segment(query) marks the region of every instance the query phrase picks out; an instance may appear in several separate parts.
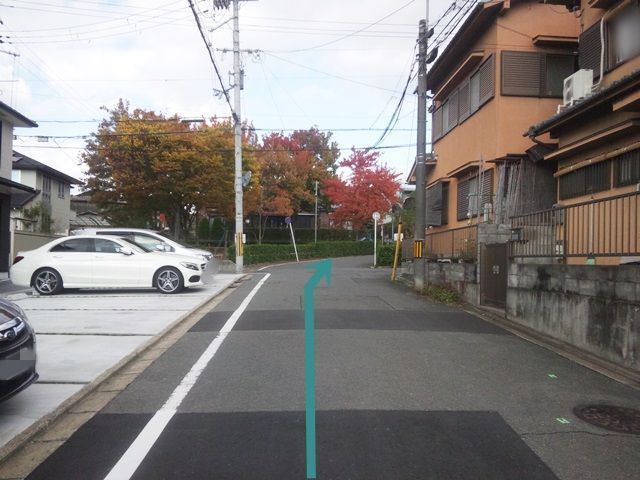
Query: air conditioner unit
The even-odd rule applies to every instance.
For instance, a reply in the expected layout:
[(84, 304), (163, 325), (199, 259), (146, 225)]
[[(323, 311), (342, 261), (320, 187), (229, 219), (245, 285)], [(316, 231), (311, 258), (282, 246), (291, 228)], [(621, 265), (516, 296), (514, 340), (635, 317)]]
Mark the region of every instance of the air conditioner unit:
[(593, 70), (589, 69), (581, 69), (572, 75), (564, 79), (563, 98), (563, 105), (571, 105), (580, 100), (590, 95), (593, 82)]

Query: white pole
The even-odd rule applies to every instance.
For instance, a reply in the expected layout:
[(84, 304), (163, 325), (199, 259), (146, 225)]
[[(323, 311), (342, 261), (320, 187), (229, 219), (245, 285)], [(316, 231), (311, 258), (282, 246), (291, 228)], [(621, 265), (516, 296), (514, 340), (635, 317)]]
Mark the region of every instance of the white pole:
[(292, 224), (290, 221), (289, 225), (292, 239), (294, 247), (294, 249), (296, 257), (296, 261), (299, 262), (299, 259), (294, 234), (292, 226)]
[(242, 139), (241, 122), (241, 101), (240, 97), (241, 83), (240, 51), (239, 38), (239, 0), (233, 0), (233, 39), (234, 61), (234, 130), (235, 156), (235, 180), (234, 184), (235, 194), (236, 265), (236, 273), (243, 273), (243, 197), (242, 174), (242, 147), (241, 143)]
[(315, 181), (315, 212), (314, 233), (314, 243), (317, 243), (318, 218), (318, 181)]
[(377, 220), (378, 219), (374, 218), (374, 259), (373, 266), (376, 267), (377, 265)]

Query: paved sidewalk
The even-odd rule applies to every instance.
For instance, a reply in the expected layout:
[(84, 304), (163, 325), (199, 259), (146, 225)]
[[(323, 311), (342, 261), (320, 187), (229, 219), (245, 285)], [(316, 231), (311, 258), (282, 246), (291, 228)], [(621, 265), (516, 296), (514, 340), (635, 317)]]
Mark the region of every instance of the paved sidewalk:
[[(13, 292), (3, 295), (20, 305), (25, 311), (37, 334), (37, 345), (39, 381), (8, 401), (0, 404), (0, 448), (35, 422), (57, 408), (60, 404), (175, 322), (211, 299), (243, 276), (232, 274), (217, 274), (211, 283), (199, 288), (190, 289), (176, 295), (165, 295), (149, 290), (95, 291), (87, 290), (48, 297)], [(2, 281), (0, 287), (14, 287), (10, 282)]]

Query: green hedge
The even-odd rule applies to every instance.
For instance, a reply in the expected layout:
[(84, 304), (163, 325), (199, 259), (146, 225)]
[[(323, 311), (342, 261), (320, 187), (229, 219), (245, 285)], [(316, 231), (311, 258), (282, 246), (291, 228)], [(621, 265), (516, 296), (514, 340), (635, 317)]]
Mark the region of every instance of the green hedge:
[(388, 243), (390, 244), (379, 245), (377, 251), (377, 266), (393, 266), (393, 258), (395, 251), (395, 243)]
[[(305, 244), (297, 245), (300, 260), (307, 259), (350, 256), (372, 254), (373, 248), (372, 242), (337, 241), (335, 242), (319, 242), (315, 244)], [(250, 244), (245, 246), (244, 251), (244, 263), (248, 265), (250, 264), (269, 263), (280, 261), (284, 261), (295, 260), (295, 252), (292, 244), (272, 244), (254, 245)], [(228, 247), (227, 258), (231, 259), (235, 258), (235, 246)]]

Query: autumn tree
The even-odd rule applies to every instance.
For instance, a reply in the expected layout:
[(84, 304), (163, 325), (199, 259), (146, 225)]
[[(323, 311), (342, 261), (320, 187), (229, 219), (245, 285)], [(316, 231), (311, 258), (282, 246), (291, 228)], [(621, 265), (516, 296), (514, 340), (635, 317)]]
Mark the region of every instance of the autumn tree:
[[(307, 130), (296, 130), (291, 135), (291, 139), (302, 149), (309, 151), (313, 155), (313, 160), (308, 173), (306, 181), (307, 189), (312, 192), (315, 192), (315, 183), (317, 180), (321, 187), (325, 180), (335, 177), (338, 166), (338, 162), (340, 155), (340, 151), (337, 142), (331, 140), (332, 136), (332, 132), (321, 132), (315, 126)], [(319, 203), (323, 209), (329, 210), (331, 206), (330, 202), (323, 193), (319, 189)], [(310, 212), (314, 210), (315, 204), (315, 198), (313, 203), (307, 202), (303, 202), (301, 206), (302, 210)]]
[(200, 212), (216, 209), (228, 215), (233, 201), (233, 165), (233, 135), (231, 123), (214, 122), (194, 127), (181, 122), (177, 116), (170, 117), (141, 109), (130, 110), (129, 105), (121, 100), (115, 108), (107, 111), (108, 115), (100, 124), (96, 133), (88, 140), (82, 156), (88, 168), (87, 186), (92, 193), (92, 198), (116, 224), (135, 226), (154, 225), (159, 214), (164, 213), (173, 229), (179, 236), (190, 232)]
[(258, 242), (261, 244), (268, 219), (273, 216), (289, 216), (301, 211), (303, 204), (313, 202), (314, 192), (308, 188), (309, 175), (314, 164), (314, 156), (312, 151), (302, 148), (299, 143), (291, 137), (278, 133), (273, 133), (263, 138), (261, 146), (256, 152), (256, 169), (257, 175), (256, 182), (250, 190), (254, 195), (254, 200), (249, 211), (258, 217)]
[(325, 180), (324, 191), (335, 207), (331, 218), (337, 223), (343, 225), (350, 224), (355, 231), (361, 231), (366, 224), (370, 222), (373, 212), (377, 211), (382, 214), (388, 213), (396, 201), (400, 185), (397, 174), (384, 165), (378, 162), (379, 152), (370, 152), (353, 149), (349, 157), (340, 162), (338, 166), (348, 169), (349, 173), (343, 177)]

